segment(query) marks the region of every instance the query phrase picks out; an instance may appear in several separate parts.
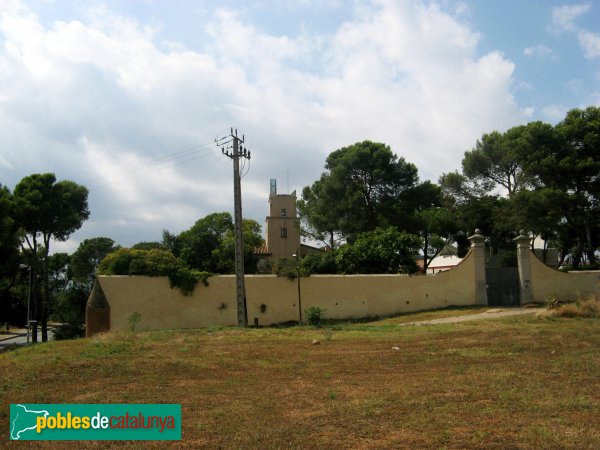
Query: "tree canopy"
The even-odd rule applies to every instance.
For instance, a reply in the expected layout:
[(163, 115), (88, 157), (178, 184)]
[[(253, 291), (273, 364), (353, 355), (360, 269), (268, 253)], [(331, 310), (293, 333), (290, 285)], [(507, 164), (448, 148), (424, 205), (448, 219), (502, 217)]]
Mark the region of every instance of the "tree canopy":
[[(30, 263), (33, 281), (32, 292), (34, 316), (42, 325), (42, 340), (47, 341), (47, 328), (49, 292), (48, 267), (48, 258), (52, 239), (64, 241), (88, 219), (89, 213), (87, 202), (88, 192), (86, 188), (71, 181), (65, 180), (57, 182), (54, 174), (50, 173), (28, 175), (16, 185), (13, 195), (13, 216), (17, 224), (23, 232), (23, 241), (30, 253)], [(43, 300), (38, 299), (37, 290), (38, 257), (41, 257), (43, 269)]]
[(462, 173), (452, 172), (440, 177), (446, 205), (453, 210), (460, 222), (480, 227), (498, 245), (512, 245), (511, 238), (518, 229), (522, 228), (559, 246), (563, 256), (569, 254), (576, 267), (584, 255), (590, 263), (595, 261), (595, 251), (600, 243), (600, 107), (570, 110), (564, 119), (555, 126), (540, 122), (533, 122), (512, 128), (503, 133), (495, 131), (483, 135), (473, 150), (466, 152), (462, 164)]
[[(200, 219), (189, 229), (176, 236), (164, 229), (162, 245), (165, 249), (169, 250), (187, 264), (190, 268), (215, 273), (234, 273), (234, 263), (235, 241), (233, 218), (228, 212), (210, 214)], [(249, 219), (243, 219), (243, 229), (245, 268), (246, 272), (252, 273), (256, 271), (256, 259), (254, 255), (254, 248), (262, 244), (261, 227), (256, 221)]]
[(419, 195), (418, 190), (420, 186), (416, 166), (399, 157), (386, 144), (364, 141), (332, 152), (326, 159), (325, 171), (314, 184), (303, 189), (299, 207), (305, 230), (310, 230), (311, 237), (327, 238), (332, 249), (336, 246), (335, 235), (352, 240), (360, 233), (390, 226), (411, 231), (414, 224), (413, 215), (423, 199), (428, 205), (431, 199)]

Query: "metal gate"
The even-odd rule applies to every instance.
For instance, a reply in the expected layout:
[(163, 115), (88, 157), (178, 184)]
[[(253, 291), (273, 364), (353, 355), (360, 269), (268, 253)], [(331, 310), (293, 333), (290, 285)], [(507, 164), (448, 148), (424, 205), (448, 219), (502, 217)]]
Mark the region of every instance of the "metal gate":
[(520, 293), (518, 269), (510, 267), (508, 268), (486, 268), (486, 279), (487, 289), (488, 305), (493, 306), (520, 306)]

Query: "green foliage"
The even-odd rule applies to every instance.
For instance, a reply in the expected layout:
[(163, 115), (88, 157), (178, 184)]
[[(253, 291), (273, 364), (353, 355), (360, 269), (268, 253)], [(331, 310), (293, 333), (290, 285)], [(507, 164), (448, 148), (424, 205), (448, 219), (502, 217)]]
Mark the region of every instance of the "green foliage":
[(308, 308), (304, 311), (309, 325), (317, 327), (321, 325), (322, 318), (326, 311), (326, 309), (317, 306), (313, 306)]
[(134, 332), (137, 325), (141, 320), (141, 315), (139, 312), (135, 311), (127, 318), (130, 328), (131, 332)]
[(27, 234), (34, 234), (41, 233), (60, 241), (66, 240), (74, 231), (78, 229), (89, 216), (87, 201), (88, 192), (86, 188), (71, 181), (65, 180), (57, 182), (54, 174), (48, 173), (44, 174), (33, 174), (22, 179), (14, 189), (15, 215), (17, 221)]
[(91, 290), (95, 277), (97, 268), (100, 263), (106, 256), (121, 247), (117, 246), (112, 239), (105, 237), (95, 237), (97, 238), (86, 239), (81, 243), (71, 257), (71, 262), (70, 266), (74, 280), (80, 283), (86, 283)]
[(361, 233), (354, 242), (346, 244), (338, 249), (336, 259), (339, 270), (347, 274), (366, 273), (416, 273), (417, 267), (413, 255), (417, 253), (420, 246), (420, 239), (416, 236), (405, 233), (390, 227), (383, 229), (377, 229), (371, 232)]
[(170, 287), (178, 287), (184, 295), (188, 295), (192, 293), (198, 282), (202, 282), (206, 286), (208, 286), (208, 278), (213, 274), (203, 271), (199, 271), (185, 267), (180, 267), (179, 269), (169, 272)]
[(170, 281), (171, 287), (178, 287), (184, 295), (190, 294), (194, 289), (197, 282), (201, 281), (208, 286), (208, 279), (211, 275), (211, 273), (194, 270), (187, 267), (183, 261), (175, 256), (169, 251), (156, 249), (148, 250), (138, 250), (125, 248), (121, 248), (105, 257), (100, 264), (98, 268), (98, 273), (104, 275), (134, 275), (157, 276), (168, 276)]
[(412, 164), (399, 157), (385, 144), (365, 141), (332, 152), (327, 158), (325, 166), (326, 172), (311, 186), (304, 187), (299, 207), (306, 228), (312, 230), (315, 238), (324, 239), (328, 237), (332, 248), (336, 246), (335, 238), (336, 233), (351, 239), (359, 233), (393, 225), (406, 230), (412, 225), (412, 214), (419, 205), (417, 200), (431, 201), (417, 194), (418, 181), (417, 168)]
[[(19, 265), (21, 261), (19, 257), (19, 242), (18, 227), (13, 216), (12, 203), (12, 196), (9, 190), (0, 184), (0, 317), (15, 324), (19, 324), (24, 319), (25, 315), (22, 311), (24, 304), (18, 294), (14, 292), (13, 286), (23, 275), (19, 269)], [(26, 268), (23, 274), (27, 275)], [(27, 283), (26, 277), (24, 282)]]
[(57, 329), (54, 334), (56, 340), (65, 339), (70, 339), (84, 336), (85, 310), (87, 301), (90, 292), (86, 284), (79, 283), (72, 283), (57, 293), (56, 301), (54, 306), (53, 319), (64, 324)]
[[(463, 231), (479, 228), (490, 238), (494, 247), (513, 247), (511, 239), (520, 228), (559, 246), (562, 256), (568, 255), (574, 267), (579, 266), (585, 257), (592, 264), (596, 260), (595, 252), (600, 246), (600, 123), (600, 108), (593, 106), (583, 109), (574, 109), (568, 112), (564, 120), (554, 126), (540, 122), (533, 122), (512, 128), (503, 133), (495, 132), (485, 134), (472, 150), (465, 153), (462, 166), (462, 174), (455, 172), (443, 175), (440, 180), (445, 196), (445, 203), (455, 214)], [(500, 189), (506, 196), (497, 195)]]
[[(16, 185), (13, 196), (13, 216), (17, 225), (21, 228), (23, 235), (22, 243), (28, 247), (30, 258), (28, 262), (31, 268), (32, 276), (32, 315), (42, 326), (42, 340), (46, 338), (47, 323), (51, 298), (51, 288), (49, 280), (48, 260), (51, 240), (64, 241), (88, 219), (89, 213), (87, 201), (88, 191), (85, 187), (67, 180), (57, 182), (54, 173), (36, 174), (25, 177)], [(42, 272), (43, 298), (38, 296), (38, 275)], [(41, 271), (38, 259), (41, 255)]]
[(130, 248), (134, 249), (141, 250), (164, 249), (163, 244), (159, 242), (140, 242), (136, 244), (135, 244)]
[(53, 336), (55, 340), (62, 340), (75, 339), (80, 338), (84, 336), (85, 330), (83, 324), (78, 324), (64, 323), (54, 328)]
[(12, 196), (9, 190), (0, 184), (0, 292), (3, 287), (3, 279), (15, 277), (18, 264), (18, 253), (19, 241), (17, 232), (18, 228), (13, 217), (12, 204)]
[[(190, 229), (175, 236), (164, 229), (162, 246), (184, 261), (187, 266), (197, 270), (218, 273), (234, 273), (235, 241), (233, 218), (228, 212), (210, 214), (196, 222)], [(254, 254), (254, 248), (259, 246), (263, 242), (260, 233), (260, 226), (255, 220), (243, 219), (244, 254), (245, 268), (246, 272), (255, 273), (257, 260)]]
[(328, 252), (318, 253), (310, 253), (303, 258), (300, 264), (302, 272), (308, 274), (334, 274), (338, 273), (338, 270), (336, 258), (336, 254), (333, 250)]

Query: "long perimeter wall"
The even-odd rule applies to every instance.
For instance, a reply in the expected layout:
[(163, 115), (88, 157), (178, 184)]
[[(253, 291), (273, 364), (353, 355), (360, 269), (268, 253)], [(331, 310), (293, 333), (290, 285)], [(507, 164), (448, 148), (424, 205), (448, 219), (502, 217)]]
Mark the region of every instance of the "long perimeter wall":
[[(298, 280), (266, 275), (246, 276), (246, 293), (249, 324), (268, 325), (300, 320), (300, 311), (314, 306), (326, 309), (325, 317), (335, 319), (366, 318), (457, 305), (487, 305), (487, 294), (484, 238), (477, 229), (475, 235), (470, 237), (471, 250), (461, 263), (452, 270), (428, 276), (382, 275), (323, 275), (300, 278), (300, 296), (298, 290)], [(90, 336), (101, 331), (125, 329), (129, 327), (129, 319), (136, 311), (142, 318), (135, 328), (142, 330), (189, 328), (236, 324), (235, 276), (216, 276), (209, 279), (209, 286), (198, 283), (192, 295), (185, 296), (176, 288), (171, 290), (167, 277), (119, 276), (100, 276), (86, 305), (86, 334)], [(600, 272), (564, 273), (549, 268), (537, 259), (530, 249), (531, 238), (522, 231), (516, 239), (521, 304), (541, 303), (550, 298), (562, 301), (570, 301), (587, 296), (600, 294)]]
[[(457, 267), (449, 271), (430, 276), (384, 275), (323, 275), (300, 278), (300, 289), (302, 310), (314, 306), (326, 309), (325, 317), (339, 319), (383, 316), (412, 311), (456, 305), (476, 304), (478, 300), (476, 289), (476, 260), (472, 250)], [(171, 290), (167, 277), (126, 276), (100, 276), (98, 282), (109, 306), (111, 330), (125, 329), (129, 327), (128, 318), (135, 312), (139, 312), (142, 318), (135, 329), (142, 330), (189, 328), (236, 324), (235, 276), (217, 276), (209, 278), (209, 287), (199, 283), (191, 296), (183, 296), (177, 288)], [(249, 324), (253, 324), (256, 317), (260, 326), (299, 320), (298, 289), (297, 279), (292, 280), (282, 277), (258, 275), (246, 277), (246, 293)]]

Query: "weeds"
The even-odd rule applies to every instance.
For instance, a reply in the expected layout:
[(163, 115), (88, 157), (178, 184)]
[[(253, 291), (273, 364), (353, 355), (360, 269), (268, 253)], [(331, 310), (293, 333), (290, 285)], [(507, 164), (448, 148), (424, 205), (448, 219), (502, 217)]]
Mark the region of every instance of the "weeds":
[(570, 303), (558, 304), (555, 300), (549, 304), (547, 301), (545, 315), (552, 317), (560, 317), (573, 318), (577, 317), (582, 318), (600, 318), (600, 296), (593, 296), (586, 299)]
[(313, 326), (318, 327), (320, 326), (323, 318), (323, 316), (326, 311), (327, 310), (319, 307), (314, 306), (306, 309), (305, 312), (309, 325)]
[(141, 315), (139, 312), (135, 311), (127, 318), (130, 328), (131, 332), (135, 332), (135, 329), (137, 325), (141, 320)]

